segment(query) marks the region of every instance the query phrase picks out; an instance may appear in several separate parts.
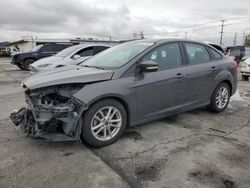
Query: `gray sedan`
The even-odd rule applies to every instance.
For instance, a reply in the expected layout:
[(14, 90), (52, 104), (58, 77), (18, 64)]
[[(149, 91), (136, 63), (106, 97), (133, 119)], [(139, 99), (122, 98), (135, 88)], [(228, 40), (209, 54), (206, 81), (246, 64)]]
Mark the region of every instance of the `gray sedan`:
[(193, 41), (170, 39), (158, 40), (142, 40), (124, 43), (104, 51), (89, 59), (81, 66), (59, 68), (51, 71), (36, 74), (23, 81), (27, 102), (27, 106), (11, 114), (11, 118), (15, 125), (20, 125), (25, 133), (32, 136), (54, 140), (62, 140), (77, 139), (85, 142), (94, 147), (101, 147), (115, 142), (123, 133), (126, 127), (138, 125), (144, 123), (175, 114), (206, 106), (213, 112), (221, 112), (225, 110), (229, 102), (230, 97), (235, 93), (237, 85), (237, 63), (224, 55), (211, 46)]

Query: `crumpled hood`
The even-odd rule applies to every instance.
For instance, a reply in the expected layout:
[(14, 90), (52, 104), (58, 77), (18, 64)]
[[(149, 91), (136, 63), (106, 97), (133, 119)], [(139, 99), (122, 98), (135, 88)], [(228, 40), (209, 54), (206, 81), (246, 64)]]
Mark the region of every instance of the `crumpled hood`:
[(60, 62), (65, 58), (63, 57), (56, 56), (53, 56), (49, 57), (43, 58), (37, 61), (32, 64), (33, 67), (38, 67), (39, 65), (46, 64), (51, 64)]
[(51, 86), (56, 85), (66, 84), (73, 83), (85, 83), (99, 81), (109, 80), (111, 79), (113, 74), (113, 70), (104, 70), (100, 69), (92, 68), (77, 66), (72, 65), (51, 70), (52, 71), (46, 71), (38, 73), (27, 78), (23, 81), (23, 83), (26, 87), (30, 89), (34, 89)]

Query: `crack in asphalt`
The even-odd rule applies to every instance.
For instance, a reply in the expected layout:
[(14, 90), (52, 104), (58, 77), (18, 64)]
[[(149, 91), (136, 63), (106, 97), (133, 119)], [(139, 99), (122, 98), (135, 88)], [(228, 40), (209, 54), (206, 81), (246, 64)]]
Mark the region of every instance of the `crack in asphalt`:
[(229, 135), (244, 128), (248, 126), (250, 123), (250, 119), (248, 119), (247, 123), (240, 127), (234, 129), (226, 133), (225, 135)]
[(133, 157), (137, 157), (157, 147), (161, 145), (165, 145), (178, 141), (182, 141), (186, 139), (191, 137), (200, 135), (200, 133), (197, 133), (193, 134), (179, 138), (175, 139), (169, 141), (156, 144), (149, 148), (141, 151), (129, 156), (114, 158), (115, 159), (121, 160), (135, 158)]
[(233, 141), (233, 140), (241, 144), (244, 144), (239, 141), (239, 140), (229, 137), (226, 136), (229, 135), (244, 128), (248, 126), (250, 122), (250, 118), (247, 123), (244, 125), (236, 129), (234, 129), (226, 133), (221, 134), (223, 135), (217, 134), (212, 134), (206, 133), (207, 130), (208, 132), (210, 128), (206, 130), (203, 132), (195, 133), (190, 135), (175, 139), (167, 141), (168, 142), (163, 142), (156, 144), (149, 148), (141, 151), (129, 156), (119, 157), (113, 159), (122, 160), (131, 159), (137, 157), (138, 157), (143, 154), (148, 152), (153, 149), (162, 145), (166, 145), (171, 143), (179, 141), (183, 141), (194, 136), (198, 137), (198, 136), (202, 135), (209, 136), (214, 136), (219, 137)]

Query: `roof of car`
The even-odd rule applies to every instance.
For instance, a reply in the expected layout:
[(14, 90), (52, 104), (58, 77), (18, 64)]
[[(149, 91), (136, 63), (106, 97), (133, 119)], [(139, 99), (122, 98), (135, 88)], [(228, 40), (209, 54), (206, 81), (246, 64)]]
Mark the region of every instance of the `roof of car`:
[(86, 47), (99, 46), (107, 47), (111, 47), (111, 45), (101, 44), (77, 44), (79, 45), (75, 45), (73, 46)]
[[(157, 38), (159, 39), (142, 39), (131, 41), (134, 42), (141, 42), (156, 43), (160, 43), (179, 41), (185, 41), (190, 42), (201, 43), (202, 45), (202, 42), (191, 40), (176, 38), (159, 38), (161, 39)], [(204, 42), (203, 44), (205, 44)]]

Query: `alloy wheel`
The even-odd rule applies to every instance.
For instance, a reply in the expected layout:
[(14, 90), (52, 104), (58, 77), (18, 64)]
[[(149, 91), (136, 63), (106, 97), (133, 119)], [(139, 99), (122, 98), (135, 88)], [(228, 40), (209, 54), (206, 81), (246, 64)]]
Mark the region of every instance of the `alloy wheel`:
[(102, 141), (106, 141), (111, 139), (116, 136), (120, 129), (122, 124), (122, 117), (121, 113), (116, 107), (112, 106), (105, 106), (96, 112), (91, 121), (91, 131), (94, 137), (99, 140)]
[(216, 95), (216, 105), (219, 109), (223, 109), (227, 104), (229, 99), (229, 94), (228, 89), (224, 86), (223, 86), (219, 88)]

